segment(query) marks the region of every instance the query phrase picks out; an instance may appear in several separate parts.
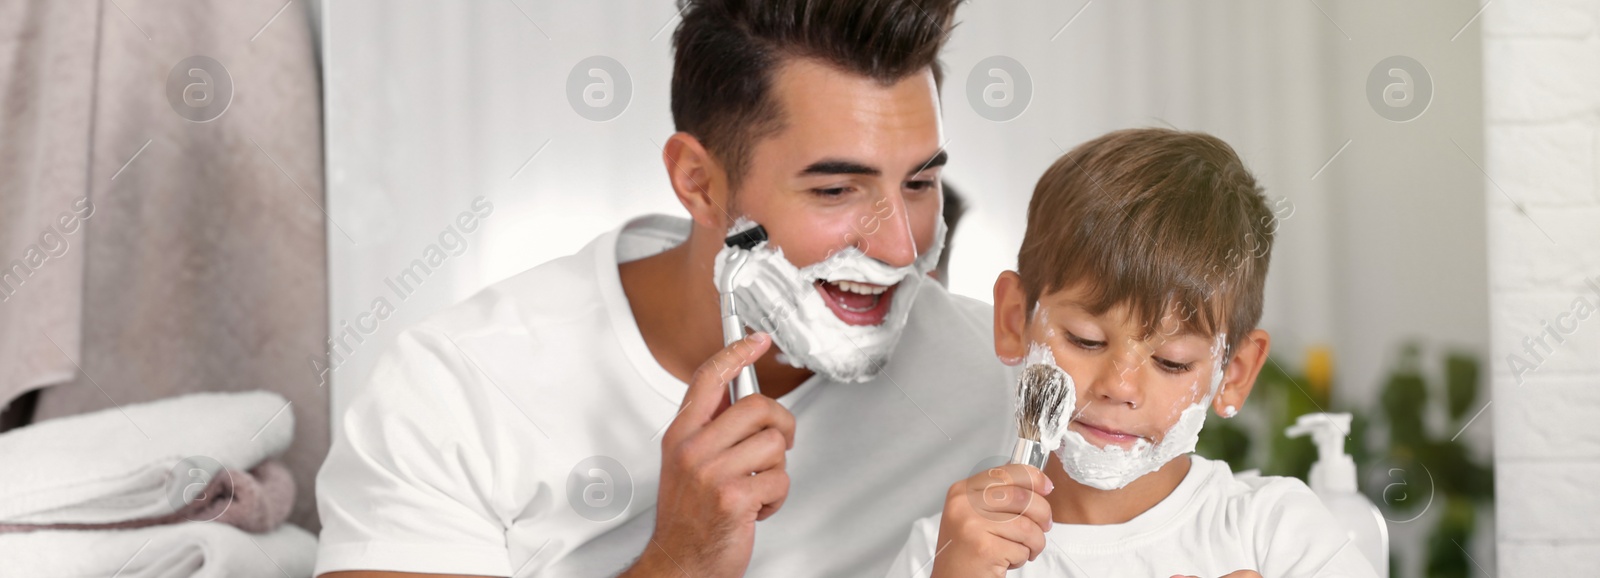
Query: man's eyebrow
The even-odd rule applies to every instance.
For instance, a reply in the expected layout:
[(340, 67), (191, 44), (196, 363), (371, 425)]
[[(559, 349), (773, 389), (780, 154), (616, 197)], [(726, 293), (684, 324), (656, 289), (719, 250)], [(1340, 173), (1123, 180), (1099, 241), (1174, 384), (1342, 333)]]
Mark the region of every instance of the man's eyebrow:
[(908, 177), (932, 168), (944, 166), (948, 161), (948, 156), (947, 152), (941, 149), (917, 168), (907, 173)]
[(834, 175), (855, 175), (878, 176), (882, 174), (881, 170), (856, 161), (840, 159), (825, 159), (813, 163), (804, 168), (798, 175), (803, 176)]
[[(880, 176), (883, 172), (875, 167), (856, 161), (844, 159), (823, 159), (807, 166), (799, 172), (799, 176), (851, 175)], [(942, 149), (907, 173), (907, 178), (932, 168), (940, 167), (946, 164), (948, 160), (948, 153)]]

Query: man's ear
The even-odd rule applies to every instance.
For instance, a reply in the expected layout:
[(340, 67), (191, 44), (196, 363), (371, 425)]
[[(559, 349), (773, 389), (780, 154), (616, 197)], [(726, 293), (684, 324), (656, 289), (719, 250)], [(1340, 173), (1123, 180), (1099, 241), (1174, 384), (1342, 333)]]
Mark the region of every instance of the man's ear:
[(1028, 309), (1019, 274), (1008, 270), (1001, 273), (994, 284), (994, 344), (996, 356), (1005, 364), (1012, 365), (1020, 364), (1026, 355), (1028, 348), (1027, 329)]
[(1265, 330), (1255, 329), (1246, 334), (1236, 347), (1224, 371), (1224, 378), (1219, 392), (1213, 402), (1213, 409), (1219, 415), (1225, 418), (1232, 418), (1243, 405), (1250, 393), (1270, 350), (1270, 336)]
[(667, 140), (662, 153), (664, 164), (676, 195), (697, 225), (716, 230), (725, 230), (732, 224), (727, 205), (728, 196), (726, 175), (721, 166), (696, 137), (684, 132), (677, 132)]

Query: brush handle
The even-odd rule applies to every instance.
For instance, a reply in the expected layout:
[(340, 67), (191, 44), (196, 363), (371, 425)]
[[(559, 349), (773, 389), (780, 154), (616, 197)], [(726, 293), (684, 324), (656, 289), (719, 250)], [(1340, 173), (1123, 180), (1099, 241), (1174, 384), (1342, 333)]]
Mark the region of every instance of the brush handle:
[(1022, 438), (1018, 438), (1010, 458), (1010, 463), (1030, 465), (1042, 471), (1048, 459), (1048, 455), (1040, 442)]

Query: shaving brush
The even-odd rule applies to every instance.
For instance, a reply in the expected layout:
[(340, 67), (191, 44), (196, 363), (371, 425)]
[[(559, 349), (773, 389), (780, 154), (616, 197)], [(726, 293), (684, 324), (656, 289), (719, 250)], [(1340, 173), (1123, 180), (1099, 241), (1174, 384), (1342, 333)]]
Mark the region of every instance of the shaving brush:
[(1058, 367), (1044, 363), (1034, 363), (1025, 367), (1018, 381), (1016, 401), (1017, 434), (1018, 438), (1010, 459), (1011, 463), (1027, 464), (1042, 470), (1046, 463), (1049, 450), (1058, 445), (1067, 425), (1068, 416), (1076, 402), (1070, 376)]

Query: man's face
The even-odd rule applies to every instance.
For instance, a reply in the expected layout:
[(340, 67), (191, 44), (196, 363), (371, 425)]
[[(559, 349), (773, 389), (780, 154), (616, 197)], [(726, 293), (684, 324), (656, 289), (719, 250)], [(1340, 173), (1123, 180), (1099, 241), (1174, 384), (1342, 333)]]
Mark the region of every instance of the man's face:
[(1057, 365), (1070, 374), (1077, 388), (1077, 403), (1069, 429), (1096, 447), (1130, 449), (1142, 439), (1152, 445), (1160, 443), (1189, 406), (1209, 401), (1223, 354), (1222, 340), (1182, 331), (1177, 315), (1168, 314), (1149, 337), (1140, 340), (1141, 325), (1131, 318), (1127, 306), (1119, 305), (1098, 316), (1086, 311), (1081, 291), (1065, 290), (1042, 296), (1028, 329), (1030, 341), (1048, 345)]
[[(742, 214), (766, 227), (771, 241), (795, 267), (805, 268), (851, 246), (891, 267), (906, 267), (934, 246), (941, 201), (938, 180), (944, 160), (941, 119), (931, 69), (885, 86), (863, 76), (844, 72), (809, 59), (789, 59), (775, 74), (772, 94), (784, 113), (784, 129), (759, 141), (753, 151), (751, 163), (733, 200), (736, 214)], [(885, 322), (896, 286), (817, 281), (816, 288), (834, 315), (848, 325), (871, 326)]]

